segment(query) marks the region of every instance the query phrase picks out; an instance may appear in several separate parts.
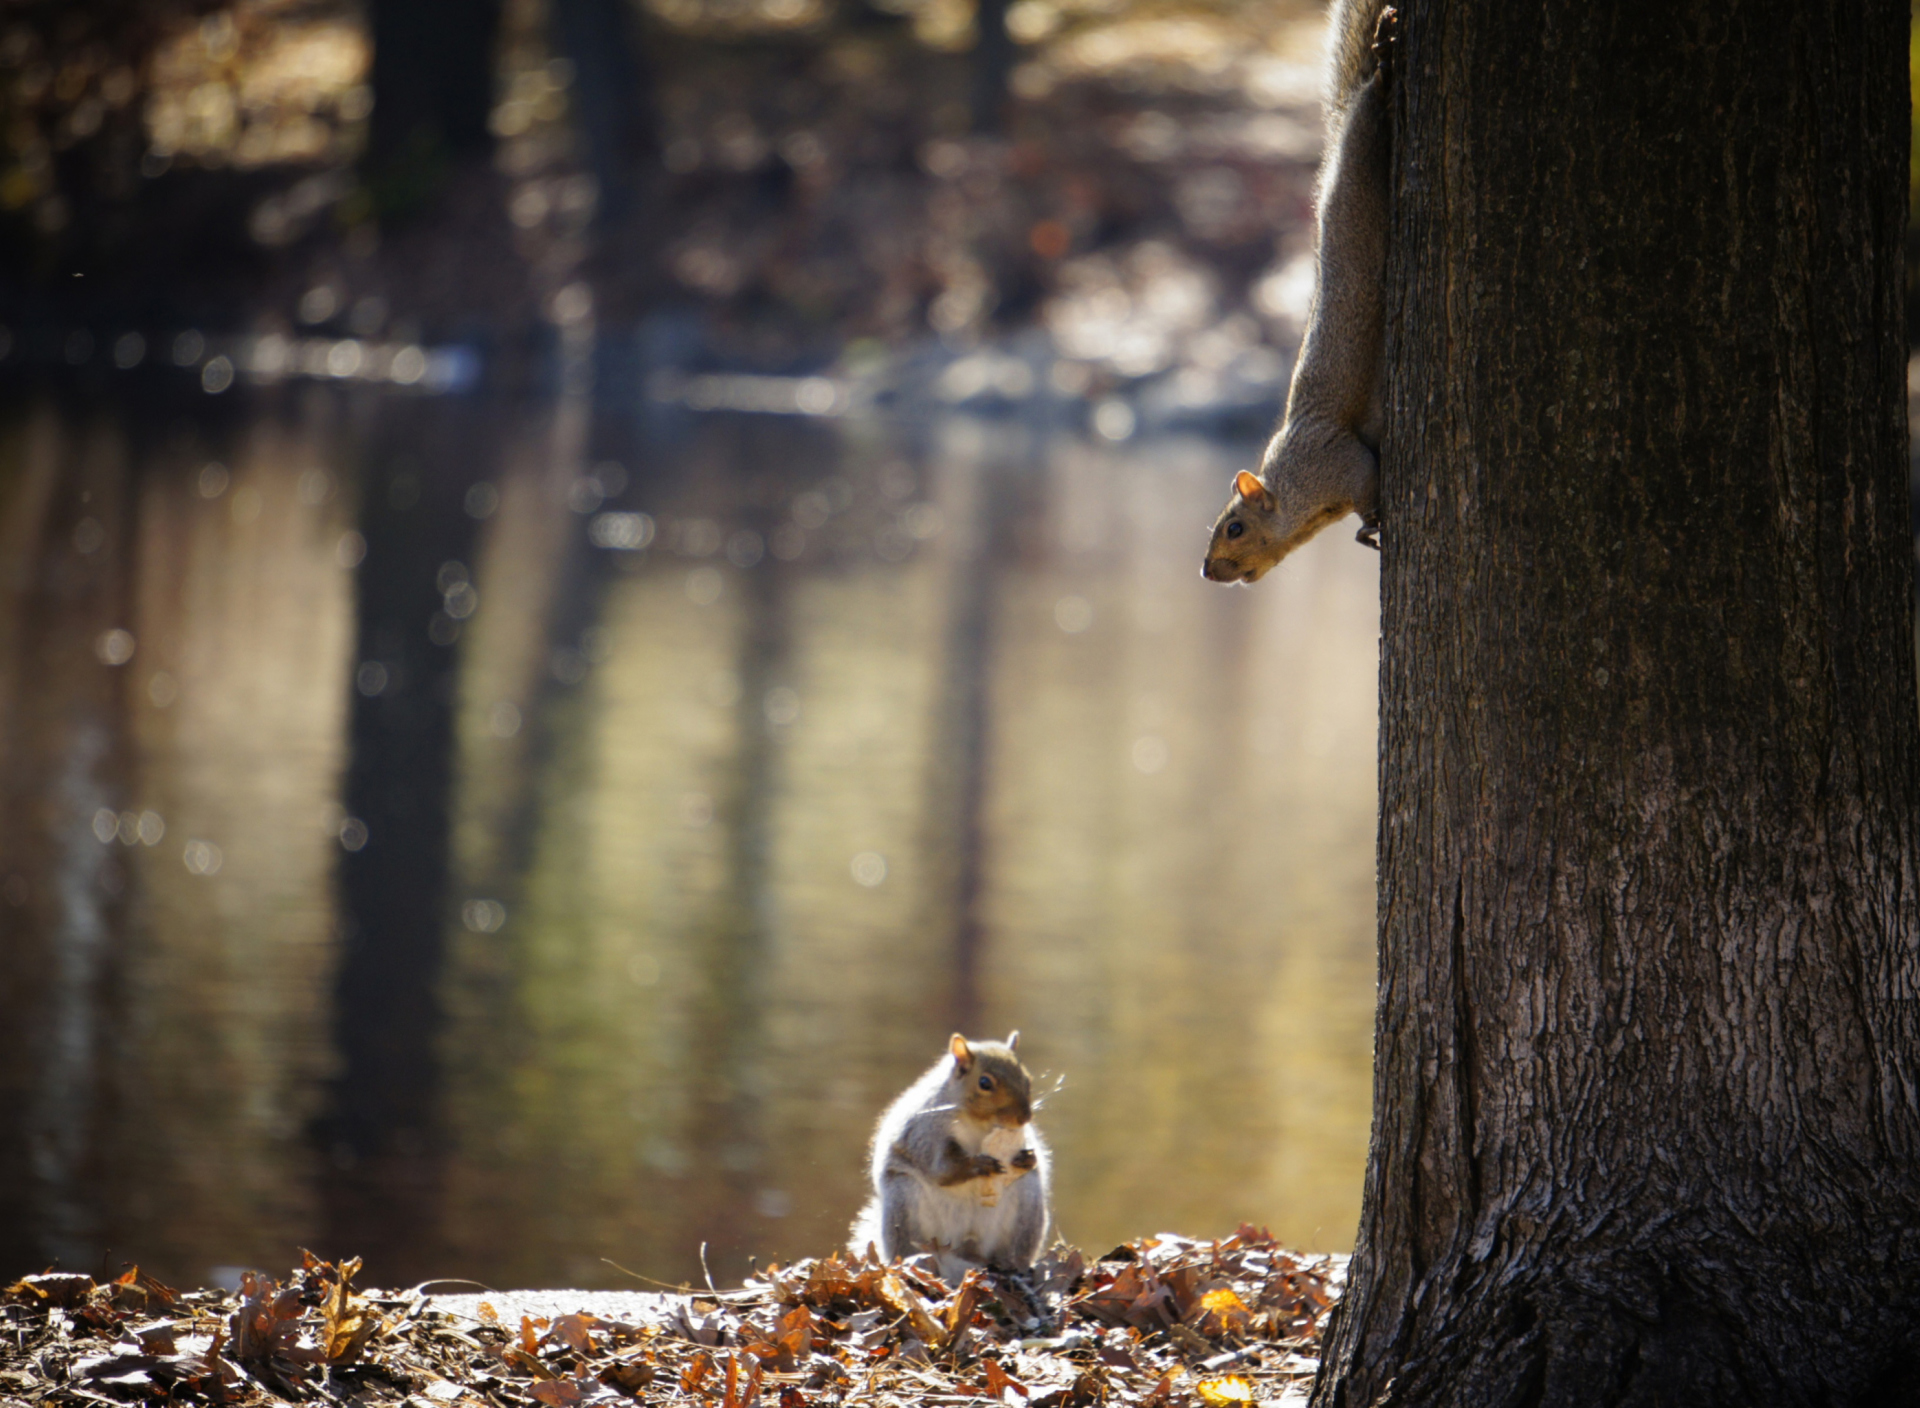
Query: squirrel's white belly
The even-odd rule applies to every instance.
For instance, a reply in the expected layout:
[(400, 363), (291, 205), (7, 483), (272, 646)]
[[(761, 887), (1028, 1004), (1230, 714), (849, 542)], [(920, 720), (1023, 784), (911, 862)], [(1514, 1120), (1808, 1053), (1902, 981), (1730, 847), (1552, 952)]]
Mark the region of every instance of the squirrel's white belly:
[[(969, 1257), (984, 1260), (993, 1258), (1010, 1246), (1019, 1216), (1019, 1198), (999, 1197), (999, 1188), (1012, 1178), (1007, 1174), (994, 1179), (979, 1179), (953, 1187), (943, 1187), (922, 1181), (923, 1195), (918, 1205), (921, 1238)], [(986, 1185), (997, 1185), (991, 1192)]]
[(1007, 1172), (946, 1187), (920, 1179), (923, 1195), (919, 1201), (922, 1238), (974, 1259), (991, 1259), (1001, 1254), (1013, 1241), (1022, 1198), (1001, 1196), (1011, 1184), (1029, 1173), (1012, 1167), (1012, 1159), (1028, 1145), (1029, 1126), (994, 1125), (976, 1135), (961, 1122), (957, 1122), (952, 1135), (969, 1153), (984, 1153), (996, 1158)]

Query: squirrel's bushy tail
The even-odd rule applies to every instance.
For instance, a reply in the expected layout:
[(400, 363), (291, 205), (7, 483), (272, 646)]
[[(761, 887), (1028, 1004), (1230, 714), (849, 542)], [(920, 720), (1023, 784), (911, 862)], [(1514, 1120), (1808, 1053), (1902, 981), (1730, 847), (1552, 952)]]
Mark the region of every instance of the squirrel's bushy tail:
[(848, 1247), (856, 1260), (871, 1246), (878, 1252), (884, 1247), (880, 1199), (876, 1196), (870, 1198), (863, 1207), (850, 1228)]
[(1338, 116), (1343, 114), (1353, 96), (1372, 74), (1378, 63), (1374, 43), (1379, 17), (1390, 0), (1333, 0), (1328, 17), (1328, 70), (1326, 83), (1327, 125), (1329, 131), (1335, 130)]

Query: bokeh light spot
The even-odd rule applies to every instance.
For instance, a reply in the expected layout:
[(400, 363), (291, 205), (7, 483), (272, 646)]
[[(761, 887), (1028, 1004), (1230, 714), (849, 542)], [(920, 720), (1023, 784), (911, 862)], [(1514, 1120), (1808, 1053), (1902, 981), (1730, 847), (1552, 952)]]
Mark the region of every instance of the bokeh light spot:
[(114, 628), (100, 634), (95, 643), (95, 654), (105, 664), (115, 667), (124, 665), (133, 658), (136, 648), (135, 637), (125, 629)]
[(499, 931), (505, 923), (507, 916), (504, 906), (494, 899), (474, 898), (466, 901), (462, 907), (462, 922), (469, 931), (477, 933), (494, 933)]
[(1156, 774), (1164, 769), (1169, 759), (1169, 750), (1166, 743), (1156, 735), (1145, 735), (1135, 740), (1130, 751), (1134, 767), (1141, 773), (1149, 775)]
[(522, 715), (520, 710), (513, 702), (503, 700), (495, 703), (488, 712), (488, 731), (496, 738), (504, 739), (516, 736), (522, 725)]

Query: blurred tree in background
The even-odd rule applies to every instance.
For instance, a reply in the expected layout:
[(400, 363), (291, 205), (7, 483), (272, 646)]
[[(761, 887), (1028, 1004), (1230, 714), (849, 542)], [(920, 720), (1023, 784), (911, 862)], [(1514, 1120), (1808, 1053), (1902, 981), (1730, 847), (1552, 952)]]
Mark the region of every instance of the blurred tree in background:
[(368, 130), (364, 166), (372, 182), (394, 188), (382, 206), (404, 210), (428, 197), (437, 170), (462, 158), (483, 157), (492, 149), (488, 121), (493, 105), (493, 55), (498, 35), (500, 0), (369, 0), (367, 26), (373, 49), (370, 80), (373, 114)]
[[(1304, 249), (1317, 144), (1318, 8), (1308, 0), (1266, 7), (1221, 0), (881, 0), (369, 0), (125, 0), (80, 4), (12, 5), (0, 25), (6, 143), (0, 154), (0, 240), (14, 274), (0, 288), (0, 318), (16, 331), (82, 325), (102, 347), (115, 326), (295, 331), (304, 326), (501, 344), (552, 322), (558, 292), (579, 282), (602, 326), (635, 323), (662, 306), (690, 311), (733, 361), (817, 361), (865, 338), (971, 337), (1045, 322), (1048, 299), (1063, 292), (1096, 312), (1172, 270), (1218, 308), (1239, 305)], [(1286, 351), (1305, 296), (1269, 282), (1263, 325), (1245, 324), (1228, 341)], [(1163, 371), (1177, 359), (1141, 352), (1133, 363)]]
[[(0, 318), (12, 329), (86, 330), (100, 349), (116, 324), (163, 332), (197, 324), (239, 331), (358, 324), (410, 336), (510, 344), (551, 321), (558, 290), (583, 279), (601, 326), (632, 325), (661, 307), (692, 311), (726, 361), (820, 362), (867, 338), (894, 346), (929, 333), (951, 338), (1100, 321), (1101, 300), (1130, 299), (1136, 315), (1173, 265), (1207, 283), (1213, 304), (1258, 315), (1227, 340), (1289, 355), (1305, 305), (1321, 13), (1311, 0), (534, 0), (15, 0), (0, 19), (0, 256)], [(1095, 373), (1123, 380), (1222, 354), (1124, 359)]]

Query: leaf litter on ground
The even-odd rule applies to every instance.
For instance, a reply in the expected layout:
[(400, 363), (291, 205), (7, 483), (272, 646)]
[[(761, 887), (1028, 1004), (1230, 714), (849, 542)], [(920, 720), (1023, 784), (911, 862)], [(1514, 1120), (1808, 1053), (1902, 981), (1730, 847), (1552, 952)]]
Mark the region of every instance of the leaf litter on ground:
[[(1168, 1234), (1134, 1240), (1096, 1259), (1059, 1245), (1026, 1274), (975, 1270), (948, 1287), (923, 1257), (890, 1264), (838, 1254), (768, 1268), (737, 1289), (645, 1297), (645, 1312), (513, 1315), (514, 1292), (460, 1297), (356, 1289), (359, 1259), (330, 1264), (308, 1253), (283, 1282), (249, 1271), (237, 1291), (175, 1291), (134, 1268), (110, 1282), (58, 1271), (27, 1277), (0, 1292), (0, 1403), (261, 1405), (329, 1400), (417, 1408), (595, 1408), (599, 1405), (677, 1403), (749, 1408), (996, 1402), (1004, 1408), (1078, 1408), (1106, 1404), (1164, 1408), (1303, 1402), (1318, 1364), (1319, 1339), (1344, 1282), (1345, 1258), (1304, 1256), (1280, 1247), (1264, 1229), (1244, 1226), (1231, 1237), (1206, 1242)], [(596, 1292), (546, 1293), (541, 1301), (592, 1305)]]

